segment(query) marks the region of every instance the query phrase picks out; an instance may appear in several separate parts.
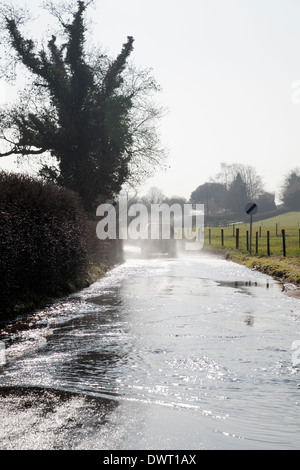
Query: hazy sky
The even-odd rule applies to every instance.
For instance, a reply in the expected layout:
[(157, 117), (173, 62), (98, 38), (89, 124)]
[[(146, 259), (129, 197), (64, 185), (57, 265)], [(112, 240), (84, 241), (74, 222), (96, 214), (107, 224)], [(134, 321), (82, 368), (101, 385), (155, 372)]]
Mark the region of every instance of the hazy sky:
[[(157, 175), (149, 180), (141, 192), (154, 185), (160, 187), (166, 195), (179, 195), (188, 197), (195, 188), (217, 174), (222, 162), (232, 163), (236, 162), (253, 165), (263, 178), (266, 190), (274, 192), (279, 190), (284, 176), (290, 170), (300, 165), (300, 102), (293, 100), (293, 84), (300, 79), (300, 0), (165, 0), (95, 0), (95, 6), (88, 9), (93, 21), (93, 40), (95, 44), (100, 44), (112, 55), (117, 55), (129, 34), (135, 38), (132, 59), (137, 66), (153, 68), (153, 74), (163, 90), (157, 98), (168, 110), (168, 114), (161, 122), (162, 143), (170, 148), (169, 171)], [(41, 18), (34, 23), (33, 34), (41, 33), (45, 28)], [(42, 2), (33, 0), (26, 3), (33, 9)], [(14, 0), (16, 4), (24, 3)]]

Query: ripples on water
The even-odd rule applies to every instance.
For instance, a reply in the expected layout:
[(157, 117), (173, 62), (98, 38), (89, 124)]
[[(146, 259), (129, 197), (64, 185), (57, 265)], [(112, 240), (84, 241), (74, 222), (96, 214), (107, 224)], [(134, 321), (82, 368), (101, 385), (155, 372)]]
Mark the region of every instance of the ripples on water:
[(3, 330), (1, 339), (6, 343), (6, 361), (0, 377), (3, 428), (0, 440), (3, 448), (17, 447), (22, 448), (152, 448), (295, 448), (299, 447), (299, 370), (291, 365), (291, 343), (299, 338), (299, 301), (282, 296), (279, 285), (268, 277), (222, 260), (201, 257), (194, 259), (162, 260), (130, 260), (87, 289), (33, 315), (22, 331)]

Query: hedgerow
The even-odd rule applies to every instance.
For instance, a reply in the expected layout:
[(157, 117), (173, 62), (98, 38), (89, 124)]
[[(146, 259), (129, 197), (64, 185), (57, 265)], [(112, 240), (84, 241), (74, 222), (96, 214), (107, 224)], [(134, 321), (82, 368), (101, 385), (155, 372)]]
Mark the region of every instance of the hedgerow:
[(88, 250), (86, 244), (86, 216), (76, 193), (64, 188), (24, 175), (2, 172), (0, 174), (0, 277), (1, 281), (0, 290), (0, 314), (3, 315), (14, 310), (18, 304), (39, 297), (56, 296), (67, 291), (68, 285), (79, 277), (85, 270), (88, 260)]

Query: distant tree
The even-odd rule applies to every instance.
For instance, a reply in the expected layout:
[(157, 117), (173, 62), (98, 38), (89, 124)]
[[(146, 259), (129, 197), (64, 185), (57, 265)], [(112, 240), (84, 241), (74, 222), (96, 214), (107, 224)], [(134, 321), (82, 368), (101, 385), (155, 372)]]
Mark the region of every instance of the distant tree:
[(17, 155), (51, 155), (54, 160), (54, 165), (43, 165), (40, 175), (47, 179), (78, 192), (87, 210), (92, 210), (98, 197), (111, 198), (118, 194), (125, 182), (140, 182), (152, 173), (155, 167), (163, 162), (165, 151), (161, 148), (156, 127), (157, 120), (162, 116), (162, 111), (153, 101), (153, 95), (160, 89), (148, 71), (139, 71), (127, 63), (133, 49), (134, 40), (130, 35), (117, 58), (112, 59), (98, 51), (88, 54), (86, 46), (86, 35), (85, 12), (91, 1), (77, 1), (77, 8), (67, 15), (50, 4), (51, 12), (59, 22), (60, 32), (52, 35), (45, 48), (43, 44), (39, 50), (36, 41), (25, 38), (21, 31), (24, 22), (23, 13), (6, 6), (2, 7), (4, 40), (11, 46), (8, 50), (9, 60), (16, 64), (22, 64), (30, 75), (31, 83), (29, 92), (21, 95), (18, 104), (2, 110), (0, 114), (0, 137), (2, 144), (0, 156)]
[(237, 213), (242, 213), (246, 204), (248, 201), (247, 186), (239, 172), (230, 185), (227, 195), (227, 207), (233, 212)]
[(282, 190), (282, 199), (284, 204), (288, 209), (296, 211), (300, 211), (300, 172), (299, 167), (289, 172), (289, 173), (285, 178), (284, 184)]
[(259, 211), (261, 212), (265, 212), (275, 210), (276, 208), (275, 197), (275, 193), (264, 192), (254, 201), (257, 203)]
[(141, 200), (142, 203), (149, 207), (153, 204), (161, 204), (165, 202), (166, 197), (161, 189), (155, 186), (154, 186), (149, 189), (147, 193)]
[(216, 213), (220, 209), (225, 209), (225, 202), (227, 193), (227, 189), (225, 184), (214, 182), (207, 182), (197, 187), (191, 194), (190, 198), (191, 204), (204, 204), (205, 214), (212, 214)]
[(236, 178), (239, 173), (246, 187), (247, 198), (251, 201), (256, 199), (263, 191), (263, 183), (261, 177), (257, 173), (255, 168), (249, 165), (245, 165), (237, 163), (229, 164), (223, 162), (221, 165), (221, 170), (214, 179), (214, 181), (218, 181), (223, 184), (229, 189), (230, 186)]
[(187, 205), (187, 199), (183, 197), (173, 195), (175, 196), (169, 197), (167, 197), (164, 201), (164, 203), (169, 204), (167, 205), (172, 206), (173, 204), (177, 204), (181, 206), (183, 208), (186, 203)]

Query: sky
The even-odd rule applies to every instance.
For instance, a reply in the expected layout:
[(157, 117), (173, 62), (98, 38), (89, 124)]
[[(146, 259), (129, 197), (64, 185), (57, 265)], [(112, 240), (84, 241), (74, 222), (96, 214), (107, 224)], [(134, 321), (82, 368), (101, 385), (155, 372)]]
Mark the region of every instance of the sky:
[[(159, 129), (162, 144), (169, 149), (168, 170), (157, 174), (138, 190), (144, 194), (151, 186), (157, 186), (168, 196), (178, 195), (188, 198), (193, 190), (219, 173), (221, 163), (239, 163), (253, 166), (262, 178), (266, 191), (275, 192), (278, 198), (285, 175), (300, 164), (300, 0), (176, 0), (95, 0), (94, 6), (89, 7), (88, 12), (92, 20), (90, 27), (92, 41), (114, 56), (119, 53), (128, 36), (134, 36), (134, 49), (131, 58), (135, 65), (142, 68), (150, 68), (162, 91), (155, 99), (167, 109), (167, 115), (161, 120)], [(38, 7), (42, 1), (32, 0), (26, 3), (37, 17), (30, 30), (33, 37), (44, 33), (48, 19)], [(13, 158), (0, 160), (0, 168), (13, 167)], [(10, 95), (10, 89), (2, 83), (1, 100)], [(14, 4), (25, 4), (17, 0), (10, 0)]]

